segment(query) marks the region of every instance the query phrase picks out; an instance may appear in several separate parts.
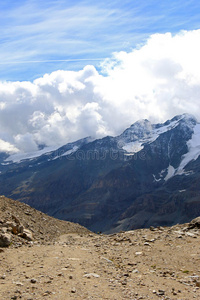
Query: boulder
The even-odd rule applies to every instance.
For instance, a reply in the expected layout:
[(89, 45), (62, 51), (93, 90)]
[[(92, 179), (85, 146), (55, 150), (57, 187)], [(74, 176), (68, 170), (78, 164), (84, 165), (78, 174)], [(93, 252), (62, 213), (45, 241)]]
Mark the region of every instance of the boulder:
[(0, 236), (0, 247), (8, 247), (10, 245), (11, 241), (11, 235), (7, 233), (1, 233)]
[(33, 236), (31, 231), (27, 229), (23, 229), (23, 233), (20, 233), (19, 236), (29, 241), (33, 241)]

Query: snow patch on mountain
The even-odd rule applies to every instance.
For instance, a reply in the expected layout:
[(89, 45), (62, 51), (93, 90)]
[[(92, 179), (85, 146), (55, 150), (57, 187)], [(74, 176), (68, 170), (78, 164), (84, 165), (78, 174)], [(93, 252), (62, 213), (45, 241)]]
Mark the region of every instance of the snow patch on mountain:
[(78, 146), (74, 146), (73, 148), (67, 151), (60, 156), (66, 156), (71, 154), (77, 151), (79, 148)]
[(48, 159), (51, 160), (55, 160), (63, 156), (67, 156), (75, 152), (80, 148), (76, 146), (73, 147), (73, 148), (63, 153), (58, 153), (58, 155), (52, 159)]
[(75, 142), (60, 146), (59, 145), (51, 147), (46, 147), (41, 150), (40, 150), (33, 152), (26, 153), (22, 152), (14, 154), (11, 155), (4, 160), (4, 163), (20, 163), (21, 161), (28, 160), (32, 160), (38, 158), (43, 155), (49, 156), (48, 162), (49, 161), (54, 160), (62, 156), (66, 156), (71, 154), (76, 151), (83, 145), (92, 142), (94, 139), (91, 137), (86, 137), (86, 138), (76, 141)]
[(152, 174), (154, 179), (154, 182), (158, 182), (162, 180), (161, 178), (157, 179), (155, 174)]
[(142, 150), (143, 148), (142, 143), (137, 141), (136, 142), (132, 142), (125, 144), (126, 145), (122, 147), (123, 149), (124, 150), (129, 153), (136, 153)]
[(41, 150), (35, 151), (36, 152), (22, 153), (22, 152), (10, 155), (5, 161), (7, 162), (14, 163), (18, 163), (24, 160), (31, 159), (33, 159), (40, 156), (45, 154), (47, 155), (51, 153), (51, 152), (56, 150), (57, 148), (58, 150), (58, 146), (53, 146), (55, 147), (46, 147)]
[(2, 166), (5, 166), (11, 164), (8, 162), (6, 163), (1, 163)]
[(179, 173), (180, 175), (181, 172), (190, 161), (195, 160), (199, 157), (200, 153), (200, 123), (199, 123), (194, 126), (194, 132), (191, 139), (187, 142), (188, 149), (188, 153), (187, 153), (184, 155), (179, 167), (178, 168), (177, 173)]
[(168, 171), (166, 177), (163, 179), (166, 181), (175, 175), (176, 169), (171, 165), (170, 164), (167, 170)]

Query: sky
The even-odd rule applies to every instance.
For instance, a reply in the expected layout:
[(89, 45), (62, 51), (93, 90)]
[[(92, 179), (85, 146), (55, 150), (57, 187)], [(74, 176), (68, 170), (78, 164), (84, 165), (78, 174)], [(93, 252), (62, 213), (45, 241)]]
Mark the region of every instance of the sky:
[(147, 118), (154, 122), (161, 122), (172, 117), (177, 114), (190, 113), (196, 116), (200, 121), (199, 97), (200, 93), (200, 2), (195, 0), (181, 1), (177, 0), (173, 1), (142, 0), (134, 1), (68, 1), (60, 0), (56, 1), (22, 0), (14, 1), (8, 0), (0, 3), (0, 151), (7, 151), (8, 153), (37, 151), (38, 147), (45, 146), (59, 146), (86, 136), (100, 137), (119, 134), (127, 127), (139, 119)]

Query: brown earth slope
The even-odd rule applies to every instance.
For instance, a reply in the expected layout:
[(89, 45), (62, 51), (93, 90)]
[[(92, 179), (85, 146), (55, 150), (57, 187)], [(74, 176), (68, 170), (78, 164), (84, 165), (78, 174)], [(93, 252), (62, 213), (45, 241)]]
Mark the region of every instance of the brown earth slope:
[[(0, 224), (4, 222), (8, 222), (16, 224), (19, 223), (32, 232), (33, 236), (33, 239), (39, 243), (45, 243), (55, 241), (60, 235), (68, 233), (78, 233), (83, 234), (91, 232), (78, 224), (73, 223), (56, 219), (45, 214), (33, 208), (26, 204), (16, 201), (7, 198), (3, 196), (0, 196)], [(27, 240), (19, 237), (18, 235), (12, 234), (12, 244), (16, 245), (27, 244)]]
[(32, 232), (32, 240), (25, 239), (8, 226), (7, 234), (12, 235), (12, 244), (8, 247), (0, 248), (0, 300), (15, 299), (54, 299), (58, 300), (75, 299), (175, 299), (183, 300), (200, 299), (200, 248), (199, 221), (193, 224), (177, 225), (172, 227), (144, 229), (124, 232), (111, 235), (95, 235), (77, 224), (57, 220), (44, 215), (24, 204), (0, 197), (0, 213), (1, 227), (5, 231), (5, 224), (18, 221), (23, 222), (23, 226)]

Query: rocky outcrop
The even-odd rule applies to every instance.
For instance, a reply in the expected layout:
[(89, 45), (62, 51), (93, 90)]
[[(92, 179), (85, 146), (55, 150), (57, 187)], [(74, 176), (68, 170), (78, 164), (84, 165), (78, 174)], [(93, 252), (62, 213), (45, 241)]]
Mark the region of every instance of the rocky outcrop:
[(19, 219), (14, 216), (11, 216), (12, 220), (10, 221), (6, 220), (2, 221), (1, 219), (0, 224), (0, 247), (8, 247), (11, 243), (13, 234), (14, 235), (20, 237), (28, 241), (32, 241), (34, 240), (32, 232), (24, 227), (20, 222)]
[(40, 244), (44, 244), (53, 242), (57, 240), (59, 236), (63, 234), (76, 232), (83, 234), (90, 232), (85, 228), (78, 224), (74, 224), (69, 222), (59, 220), (51, 217), (23, 203), (9, 199), (3, 196), (0, 196), (0, 247), (8, 247), (10, 244), (13, 247), (19, 247), (26, 244), (31, 245), (34, 243)]
[(200, 217), (198, 217), (194, 219), (189, 223), (188, 228), (191, 229), (196, 228), (200, 229)]

